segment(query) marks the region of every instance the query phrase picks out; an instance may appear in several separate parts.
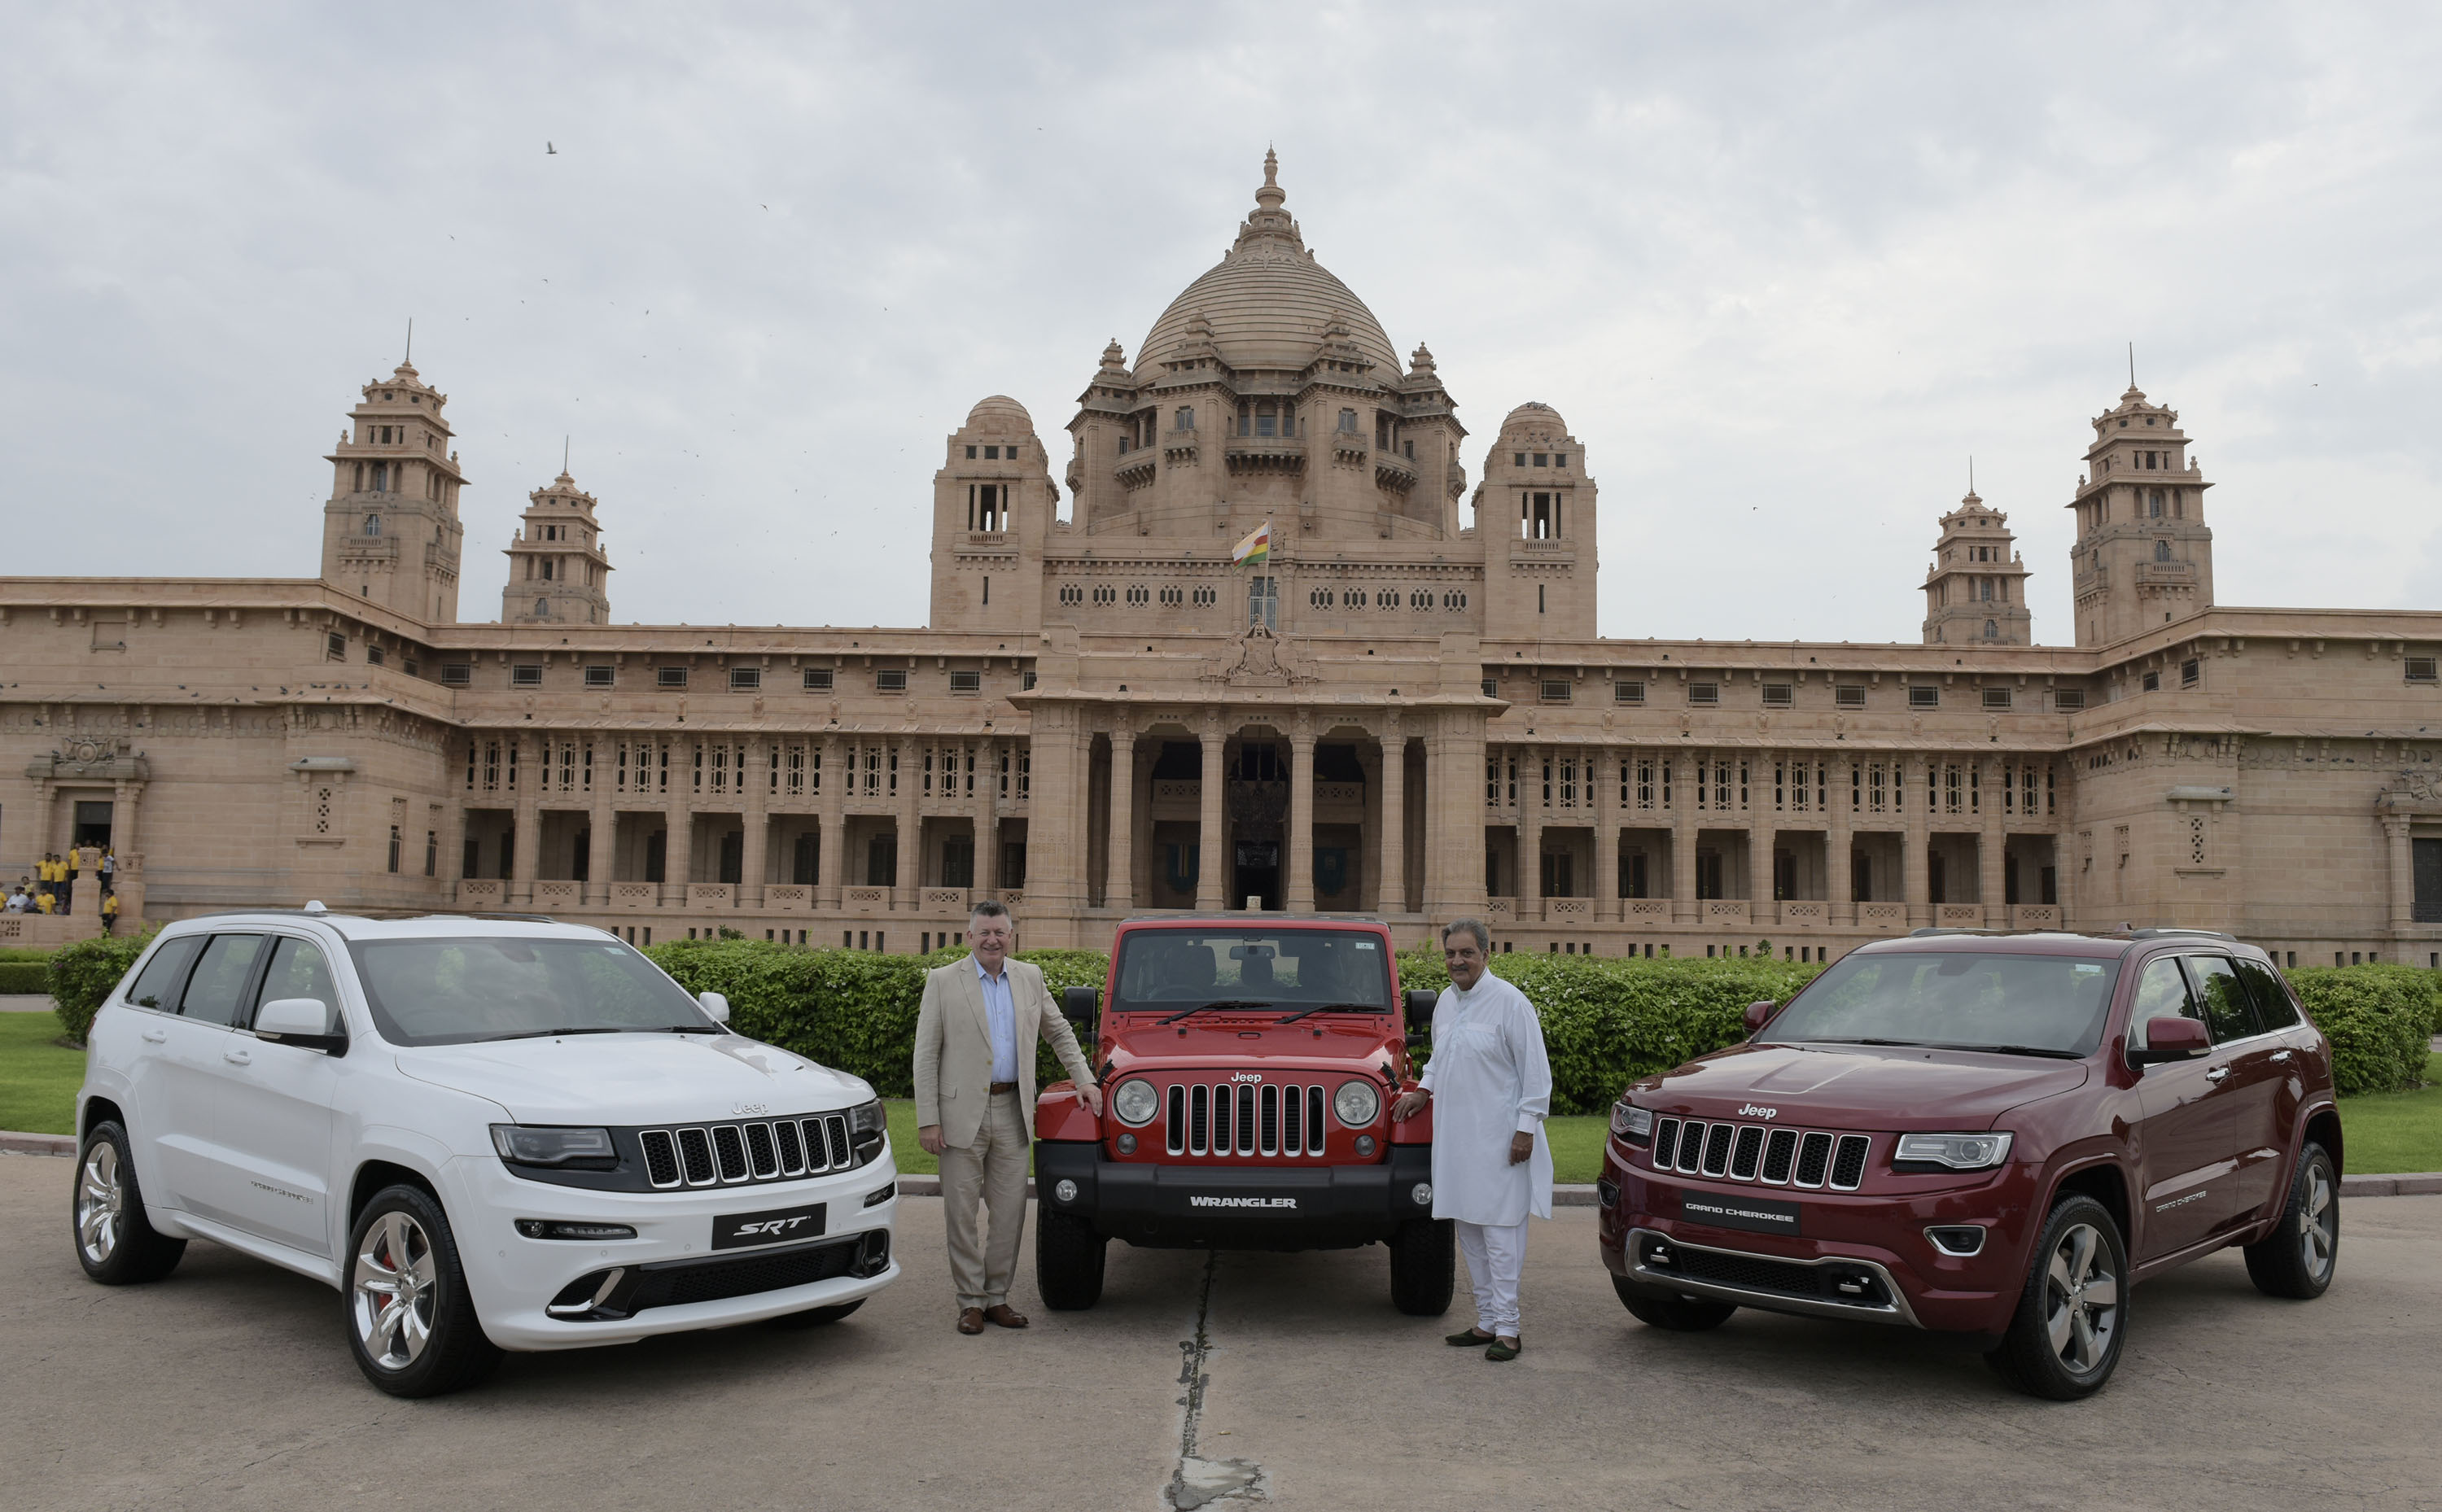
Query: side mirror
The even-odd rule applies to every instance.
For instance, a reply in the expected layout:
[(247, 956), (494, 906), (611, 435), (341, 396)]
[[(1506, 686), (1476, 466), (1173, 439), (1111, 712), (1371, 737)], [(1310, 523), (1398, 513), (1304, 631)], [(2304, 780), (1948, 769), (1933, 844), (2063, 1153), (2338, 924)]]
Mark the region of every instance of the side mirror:
[(1093, 1024), (1099, 1006), (1101, 989), (1089, 986), (1070, 986), (1063, 990), (1061, 1005), (1064, 1017), (1081, 1029), (1088, 1028)]
[(344, 1049), (348, 1038), (335, 1010), (319, 999), (304, 997), (276, 999), (260, 1006), (254, 1018), (253, 1030), (259, 1038), (324, 1050)]
[(707, 991), (698, 994), (698, 1002), (706, 1015), (718, 1024), (726, 1025), (730, 1022), (730, 1008), (724, 993)]
[(1774, 1000), (1752, 1002), (1743, 1011), (1743, 1024), (1749, 1035), (1760, 1031), (1775, 1014), (1778, 1006)]
[(2144, 1025), (2145, 1046), (2128, 1051), (2128, 1062), (2132, 1066), (2139, 1067), (2191, 1059), (2205, 1053), (2211, 1047), (2206, 1024), (2198, 1020), (2178, 1016), (2162, 1016), (2150, 1019)]
[(1403, 1004), (1407, 1026), (1407, 1042), (1412, 1047), (1420, 1047), (1429, 1042), (1430, 1029), (1438, 999), (1438, 993), (1430, 990), (1412, 989), (1403, 993)]

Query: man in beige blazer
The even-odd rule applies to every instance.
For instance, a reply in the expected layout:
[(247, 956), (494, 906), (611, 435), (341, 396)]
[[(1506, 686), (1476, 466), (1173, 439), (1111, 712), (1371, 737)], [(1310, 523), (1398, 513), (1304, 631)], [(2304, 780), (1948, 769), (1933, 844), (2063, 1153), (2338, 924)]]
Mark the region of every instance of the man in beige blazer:
[[(951, 1270), (959, 1298), (958, 1332), (980, 1335), (986, 1321), (1006, 1328), (1025, 1328), (1030, 1321), (1006, 1302), (1023, 1235), (1028, 1165), (1036, 1089), (1034, 1047), (1038, 1037), (1050, 1043), (1087, 1108), (1099, 1117), (1103, 1100), (1069, 1025), (1053, 1005), (1039, 967), (1008, 959), (1014, 923), (1001, 902), (984, 899), (972, 911), (967, 933), (971, 957), (929, 971), (920, 1005), (914, 1066), (920, 1145), (939, 1158)], [(988, 1215), (988, 1239), (977, 1236), (978, 1200)]]

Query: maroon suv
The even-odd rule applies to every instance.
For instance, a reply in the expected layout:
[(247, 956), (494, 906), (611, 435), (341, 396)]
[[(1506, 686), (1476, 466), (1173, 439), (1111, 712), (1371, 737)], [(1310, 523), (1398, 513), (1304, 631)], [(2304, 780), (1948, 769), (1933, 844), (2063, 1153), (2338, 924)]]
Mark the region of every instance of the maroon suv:
[(2271, 1297), (2316, 1298), (2335, 1274), (2342, 1140), (2327, 1047), (2264, 953), (2217, 933), (2161, 929), (2105, 937), (1931, 931), (1860, 947), (1780, 1009), (1753, 1006), (1750, 1040), (1633, 1084), (1613, 1110), (1600, 1194), (1600, 1248), (1623, 1304), (1644, 1323), (1680, 1331), (1716, 1327), (1740, 1305), (1981, 1337), (1995, 1368), (2022, 1391), (2065, 1400), (2087, 1395), (2109, 1378), (2125, 1341), (2133, 1284), (2229, 1245), (2243, 1245), (2250, 1277)]

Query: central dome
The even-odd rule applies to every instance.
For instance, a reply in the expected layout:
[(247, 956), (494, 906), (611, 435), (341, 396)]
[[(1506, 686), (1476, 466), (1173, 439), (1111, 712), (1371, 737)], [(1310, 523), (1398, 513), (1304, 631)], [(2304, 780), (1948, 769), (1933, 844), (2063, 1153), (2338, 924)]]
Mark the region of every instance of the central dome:
[(1286, 196), (1276, 185), (1277, 157), (1267, 153), (1265, 185), (1256, 192), (1257, 206), (1221, 263), (1195, 280), (1163, 312), (1138, 351), (1140, 365), (1167, 361), (1181, 348), (1209, 338), (1221, 359), (1232, 368), (1303, 368), (1314, 358), (1334, 323), (1344, 323), (1355, 345), (1389, 377), (1401, 372), (1392, 342), (1366, 304), (1307, 252), (1294, 220), (1280, 208)]

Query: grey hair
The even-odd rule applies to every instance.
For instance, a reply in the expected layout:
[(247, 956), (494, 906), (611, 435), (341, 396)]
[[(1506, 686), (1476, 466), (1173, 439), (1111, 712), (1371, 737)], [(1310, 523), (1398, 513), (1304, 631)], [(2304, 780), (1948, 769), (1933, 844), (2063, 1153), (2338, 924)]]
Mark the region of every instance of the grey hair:
[(986, 898), (977, 900), (970, 910), (970, 925), (975, 918), (1010, 918), (1009, 909), (997, 899)]
[(1489, 956), (1491, 942), (1487, 926), (1482, 921), (1473, 918), (1463, 918), (1452, 921), (1442, 929), (1440, 938), (1446, 950), (1452, 934), (1470, 934), (1478, 943), (1480, 954)]

